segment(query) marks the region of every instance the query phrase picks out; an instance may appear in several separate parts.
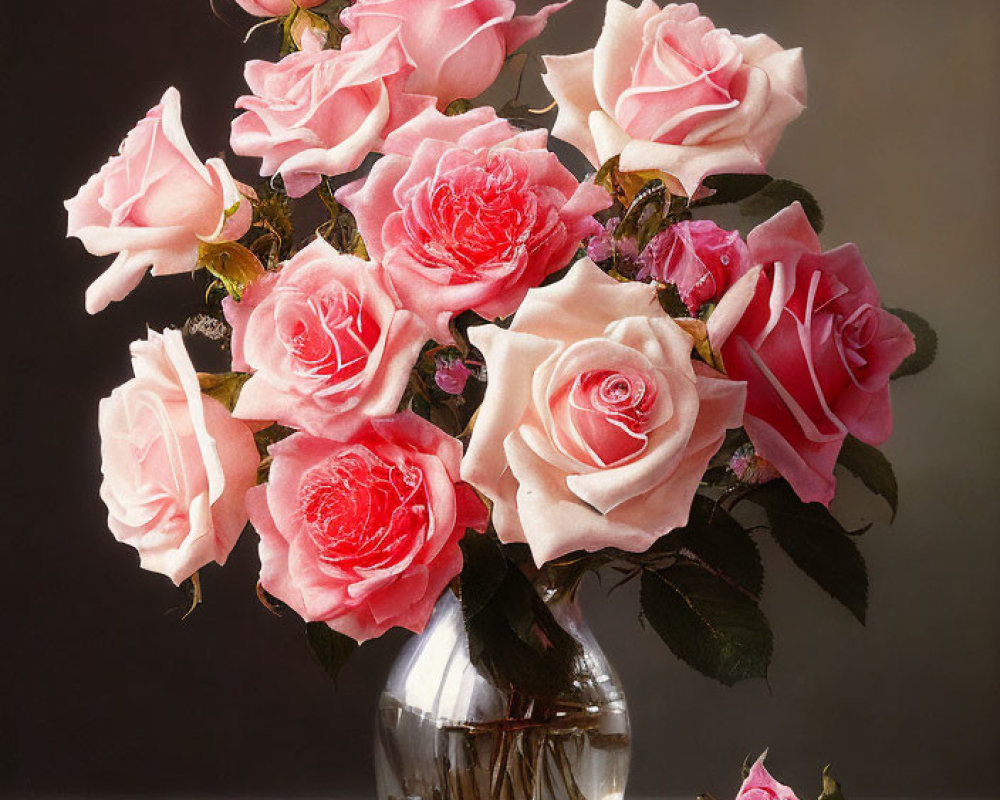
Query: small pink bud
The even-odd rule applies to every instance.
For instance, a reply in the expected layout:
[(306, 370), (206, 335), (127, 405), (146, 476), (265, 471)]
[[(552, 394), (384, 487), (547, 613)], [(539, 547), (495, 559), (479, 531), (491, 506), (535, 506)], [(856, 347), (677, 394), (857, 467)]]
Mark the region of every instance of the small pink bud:
[(444, 392), (454, 395), (461, 395), (464, 391), (468, 379), (471, 373), (462, 360), (458, 359), (449, 361), (445, 359), (438, 359), (436, 363), (436, 370), (434, 378), (436, 385)]
[(728, 467), (741, 482), (752, 485), (757, 485), (765, 483), (780, 477), (780, 473), (770, 462), (757, 455), (751, 443), (746, 443), (738, 448), (731, 457)]

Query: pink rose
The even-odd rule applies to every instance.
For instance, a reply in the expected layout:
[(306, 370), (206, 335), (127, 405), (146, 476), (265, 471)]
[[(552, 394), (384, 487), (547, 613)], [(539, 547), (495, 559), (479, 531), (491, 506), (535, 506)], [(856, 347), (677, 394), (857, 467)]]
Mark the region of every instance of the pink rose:
[(198, 248), (201, 243), (239, 239), (248, 230), (252, 219), (252, 206), (220, 158), (201, 163), (191, 148), (181, 121), (180, 94), (170, 87), (161, 100), (126, 137), (119, 150), (65, 205), (68, 212), (68, 236), (76, 236), (92, 255), (119, 254), (113, 263), (86, 291), (86, 308), (91, 315), (102, 310), (112, 301), (121, 300), (138, 285), (148, 266), (156, 276), (193, 271), (198, 267)]
[(635, 8), (619, 0), (608, 0), (604, 27), (595, 49), (571, 55), (545, 57), (547, 72), (543, 79), (560, 106), (553, 135), (577, 146), (597, 167), (619, 153), (621, 170), (661, 170), (680, 181), (675, 189), (692, 197), (705, 175), (723, 173), (763, 173), (786, 125), (801, 114), (805, 104), (806, 80), (800, 49), (784, 50), (764, 34), (746, 38), (718, 28), (692, 4), (671, 4), (662, 10), (651, 0)]
[(441, 342), (451, 341), (448, 323), (456, 315), (469, 309), (487, 319), (510, 315), (530, 288), (567, 264), (584, 238), (601, 228), (591, 215), (611, 204), (606, 192), (590, 183), (581, 185), (547, 148), (547, 133), (543, 130), (521, 132), (497, 117), (492, 108), (480, 108), (452, 118), (430, 109), (388, 137), (381, 158), (367, 177), (344, 186), (335, 195), (354, 215), (371, 257), (382, 264), (405, 307), (421, 315)]
[(254, 488), (247, 497), (252, 523), (260, 535), (261, 583), (264, 589), (294, 609), (306, 621), (324, 621), (333, 629), (361, 641), (377, 637), (396, 625), (419, 633), (424, 628), (439, 595), (462, 568), (459, 541), (468, 528), (485, 531), (488, 512), (471, 488), (459, 481), (462, 444), (409, 411), (395, 416), (374, 420), (347, 439), (335, 442), (298, 433), (269, 448), (273, 457), (268, 484)]
[(775, 780), (762, 765), (767, 753), (763, 753), (751, 768), (739, 791), (735, 800), (798, 800), (793, 791), (788, 787)]
[(235, 0), (239, 5), (250, 14), (261, 17), (276, 17), (290, 14), (296, 7), (309, 9), (321, 5), (328, 0)]
[(652, 280), (677, 286), (681, 298), (692, 315), (696, 315), (703, 303), (717, 302), (733, 282), (749, 270), (749, 250), (737, 231), (726, 231), (707, 219), (677, 223), (655, 236), (643, 251), (639, 260), (642, 266), (637, 276), (639, 280)]
[(320, 238), (294, 256), (277, 274), (264, 275), (259, 286), (252, 284), (246, 298), (253, 305), (249, 312), (231, 299), (224, 302), (224, 312), (234, 331), (234, 370), (255, 372), (242, 389), (233, 415), (246, 420), (272, 420), (322, 436), (344, 437), (368, 417), (394, 414), (407, 384), (413, 364), (428, 335), (414, 314), (398, 308), (374, 264), (338, 252)]
[(720, 350), (729, 377), (747, 382), (747, 401), (744, 425), (758, 455), (777, 467), (803, 501), (829, 504), (834, 494), (833, 468), (848, 432), (868, 444), (881, 445), (891, 434), (892, 422), (888, 381), (895, 368), (915, 349), (912, 334), (902, 321), (883, 309), (877, 289), (855, 245), (846, 245), (826, 254), (798, 202), (750, 232), (748, 239), (751, 263), (757, 266), (732, 287), (709, 318), (708, 331), (712, 345)]
[(232, 123), (231, 147), (238, 155), (262, 157), (261, 176), (281, 174), (290, 197), (301, 197), (319, 184), (323, 175), (334, 176), (355, 170), (369, 153), (379, 150), (385, 135), (435, 101), (402, 91), (412, 70), (398, 37), (393, 33), (364, 49), (347, 52), (324, 49), (318, 36), (304, 36), (303, 50), (289, 55), (277, 62), (249, 61), (244, 75), (253, 94), (239, 98), (235, 106), (246, 111)]
[(727, 428), (740, 426), (746, 387), (691, 359), (692, 339), (660, 309), (652, 287), (641, 283), (620, 283), (599, 270), (589, 259), (580, 259), (561, 281), (529, 292), (508, 330), (486, 325), (469, 329), (470, 340), (485, 356), (490, 379), (462, 468), (462, 476), (493, 501), (493, 521), (502, 542), (528, 542), (538, 565), (575, 550), (595, 551), (609, 546), (639, 553), (675, 527), (685, 526), (693, 497), (709, 460), (721, 446)]
[(108, 524), (116, 539), (137, 549), (143, 568), (166, 575), (177, 585), (209, 562), (224, 563), (248, 520), (243, 497), (255, 483), (259, 458), (251, 429), (232, 418), (223, 404), (201, 393), (197, 376), (177, 330), (166, 330), (162, 335), (149, 330), (148, 339), (134, 342), (131, 347), (134, 377), (101, 401), (99, 411), (103, 481), (100, 494), (109, 510)]
[(537, 36), (545, 26), (549, 16), (569, 1), (550, 4), (534, 15), (515, 17), (516, 5), (514, 0), (467, 0), (457, 3), (453, 0), (359, 0), (342, 11), (341, 20), (350, 32), (342, 44), (344, 51), (368, 48), (397, 29), (407, 54), (415, 67), (406, 89), (417, 94), (435, 96), (442, 111), (454, 99), (477, 97), (494, 82), (508, 56), (525, 42)]
[(245, 286), (238, 302), (228, 295), (221, 301), (224, 317), (231, 327), (230, 345), (232, 369), (237, 372), (252, 372), (253, 368), (245, 359), (245, 339), (250, 319), (254, 311), (271, 293), (282, 271), (264, 273)]

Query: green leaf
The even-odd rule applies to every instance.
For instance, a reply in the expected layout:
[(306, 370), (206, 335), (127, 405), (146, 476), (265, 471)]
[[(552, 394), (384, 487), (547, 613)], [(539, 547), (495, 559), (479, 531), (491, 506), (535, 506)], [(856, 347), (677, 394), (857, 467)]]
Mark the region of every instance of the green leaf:
[(803, 503), (784, 480), (776, 480), (762, 486), (746, 498), (763, 507), (766, 512), (774, 539), (796, 564), (828, 593), (846, 607), (864, 625), (867, 608), (868, 582), (865, 562), (856, 544), (827, 508), (818, 503)]
[(632, 172), (624, 172), (620, 170), (620, 157), (616, 155), (604, 163), (594, 177), (594, 183), (606, 189), (614, 200), (618, 202), (624, 208), (628, 209), (644, 187), (657, 180), (662, 185), (666, 176), (658, 170), (651, 170)]
[(506, 578), (508, 570), (514, 566), (508, 560), (503, 550), (492, 536), (468, 532), (461, 542), (463, 557), (463, 568), (460, 576), (461, 598), (465, 619), (473, 618), (485, 609), (489, 602), (495, 598)]
[(240, 300), (247, 285), (264, 274), (265, 270), (258, 258), (251, 250), (236, 242), (218, 242), (214, 243), (202, 242), (198, 249), (198, 266), (204, 268), (221, 281), (228, 294), (236, 301)]
[(561, 627), (524, 573), (506, 557), (498, 542), (492, 536), (469, 532), (462, 541), (464, 564), (459, 581), (464, 620), (469, 641), (470, 659), (502, 689), (513, 686), (530, 696), (547, 700), (556, 698), (572, 689), (572, 679), (580, 653), (579, 643)]
[(677, 286), (671, 283), (667, 283), (660, 286), (657, 291), (657, 298), (663, 311), (668, 315), (675, 318), (685, 318), (690, 316), (690, 312), (682, 300)]
[(342, 668), (353, 653), (358, 647), (358, 643), (352, 638), (331, 629), (325, 622), (308, 622), (306, 626), (306, 634), (309, 645), (324, 670), (336, 681)]
[(644, 616), (675, 655), (702, 673), (728, 686), (745, 679), (765, 677), (772, 652), (773, 637), (766, 619), (754, 600), (719, 577), (693, 563), (679, 562), (662, 570), (644, 570), (641, 585), (641, 603)]
[(703, 566), (754, 597), (759, 597), (763, 589), (764, 571), (757, 547), (750, 535), (730, 514), (712, 499), (701, 495), (695, 495), (687, 526), (671, 532), (663, 539), (669, 546), (687, 554)]
[(740, 201), (738, 206), (741, 215), (752, 218), (756, 221), (761, 222), (773, 216), (780, 211), (796, 202), (800, 202), (811, 225), (817, 233), (821, 233), (824, 226), (824, 218), (817, 200), (805, 187), (792, 181), (783, 179), (775, 179), (768, 183), (759, 191)]
[(251, 377), (250, 373), (228, 372), (224, 373), (198, 373), (199, 384), (202, 392), (222, 403), (231, 413), (234, 409), (243, 386)]
[[(460, 98), (459, 99), (453, 100), (446, 108), (444, 113), (448, 116), (457, 116), (465, 113), (469, 111), (473, 108), (472, 102), (468, 99)], [(505, 116), (501, 112), (500, 116)], [(512, 104), (517, 101), (511, 101)]]
[(891, 463), (878, 449), (849, 435), (846, 439), (838, 458), (838, 462), (861, 480), (869, 490), (885, 499), (889, 504), (894, 521), (898, 508), (898, 484)]
[(934, 361), (937, 355), (938, 339), (936, 332), (926, 320), (919, 315), (911, 311), (898, 308), (886, 308), (885, 310), (893, 314), (903, 321), (913, 334), (916, 346), (916, 351), (906, 358), (890, 377), (894, 379), (918, 373), (928, 368)]
[(822, 792), (818, 800), (845, 800), (845, 797), (838, 782), (832, 776), (829, 771), (829, 765), (823, 768), (822, 781)]
[(692, 203), (693, 207), (728, 204), (738, 202), (758, 192), (774, 180), (769, 175), (741, 174), (720, 174), (707, 177), (703, 182), (704, 187), (715, 191), (710, 196)]

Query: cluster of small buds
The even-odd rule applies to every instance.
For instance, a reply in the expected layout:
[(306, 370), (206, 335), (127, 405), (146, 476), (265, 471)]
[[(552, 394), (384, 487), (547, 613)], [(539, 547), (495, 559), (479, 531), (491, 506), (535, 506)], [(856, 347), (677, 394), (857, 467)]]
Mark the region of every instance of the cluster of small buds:
[(621, 222), (620, 218), (615, 217), (608, 220), (601, 231), (592, 236), (587, 242), (587, 256), (597, 264), (613, 260), (616, 270), (622, 275), (631, 275), (639, 270), (639, 252), (636, 240), (625, 237), (616, 239), (615, 232)]

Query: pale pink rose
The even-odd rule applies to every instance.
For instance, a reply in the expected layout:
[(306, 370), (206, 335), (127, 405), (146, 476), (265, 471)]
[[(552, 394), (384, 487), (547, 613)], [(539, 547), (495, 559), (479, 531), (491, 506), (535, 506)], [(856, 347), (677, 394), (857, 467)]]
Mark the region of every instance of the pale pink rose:
[(660, 170), (676, 178), (682, 191), (692, 197), (705, 175), (724, 173), (763, 173), (786, 125), (800, 115), (805, 103), (806, 81), (800, 49), (785, 50), (764, 34), (746, 38), (718, 28), (691, 3), (660, 8), (653, 0), (644, 0), (638, 9), (620, 0), (608, 0), (603, 30), (595, 49), (571, 55), (545, 57), (545, 83), (560, 106), (553, 135), (578, 147), (596, 167), (618, 154), (624, 171)]
[(235, 0), (239, 5), (250, 14), (261, 17), (276, 17), (290, 14), (296, 7), (308, 9), (321, 5), (328, 0)]
[(250, 60), (245, 67), (245, 79), (253, 94), (239, 98), (235, 107), (246, 110), (232, 124), (231, 147), (237, 154), (262, 158), (261, 176), (281, 174), (290, 197), (301, 197), (319, 184), (323, 175), (335, 176), (357, 169), (368, 154), (379, 150), (386, 134), (434, 103), (434, 98), (415, 95), (403, 90), (412, 68), (395, 32), (365, 48), (348, 53), (324, 48), (319, 36), (305, 35), (301, 51), (288, 55), (276, 63)]
[(601, 228), (591, 215), (611, 204), (606, 191), (589, 183), (581, 185), (548, 149), (545, 130), (518, 131), (489, 108), (480, 108), (451, 118), (430, 109), (386, 138), (384, 154), (367, 177), (340, 188), (335, 197), (353, 213), (372, 259), (381, 262), (404, 306), (423, 317), (439, 342), (451, 341), (448, 321), (468, 308), (486, 319), (508, 316), (515, 310), (529, 288), (568, 264), (583, 239)]
[(722, 444), (727, 429), (740, 426), (746, 387), (691, 359), (692, 339), (670, 318), (663, 313), (649, 284), (617, 282), (585, 258), (578, 261), (561, 281), (529, 292), (508, 330), (489, 325), (470, 328), (470, 340), (484, 354), (490, 379), (462, 468), (462, 476), (493, 501), (493, 521), (502, 542), (527, 542), (538, 565), (575, 550), (595, 551), (609, 546), (640, 553), (669, 531), (686, 524), (692, 500), (709, 461)]
[(320, 238), (294, 256), (276, 275), (264, 275), (259, 286), (251, 284), (245, 300), (253, 305), (248, 315), (240, 303), (227, 299), (223, 310), (234, 331), (234, 370), (254, 372), (240, 392), (234, 415), (246, 420), (272, 420), (322, 436), (345, 436), (367, 418), (394, 413), (406, 387), (413, 364), (429, 334), (414, 314), (398, 308), (374, 264), (337, 251)]
[(799, 800), (789, 787), (778, 782), (768, 773), (763, 764), (766, 754), (764, 752), (752, 766), (737, 795), (735, 800)]
[(220, 158), (202, 163), (193, 152), (182, 125), (179, 91), (169, 87), (162, 99), (125, 138), (118, 152), (65, 205), (68, 212), (68, 235), (79, 238), (87, 250), (94, 255), (119, 254), (110, 267), (86, 290), (86, 310), (93, 315), (113, 301), (122, 299), (138, 285), (149, 266), (155, 276), (194, 271), (198, 264), (198, 248), (201, 243), (240, 239), (252, 222), (252, 204)]
[(406, 87), (409, 92), (436, 97), (442, 110), (455, 99), (477, 97), (494, 82), (508, 56), (524, 43), (538, 35), (546, 24), (548, 17), (570, 1), (547, 5), (534, 15), (515, 17), (516, 3), (512, 0), (359, 0), (342, 11), (341, 20), (350, 32), (341, 45), (343, 50), (356, 50), (370, 47), (397, 29), (407, 54), (415, 67)]
[(675, 285), (683, 301), (692, 315), (696, 315), (703, 304), (718, 302), (728, 287), (749, 270), (749, 250), (737, 231), (727, 231), (708, 220), (678, 222), (655, 236), (644, 249), (639, 259), (642, 266), (637, 275), (638, 280), (652, 280)]
[(409, 411), (395, 416), (373, 420), (343, 442), (296, 434), (271, 447), (272, 462), (269, 482), (250, 491), (247, 498), (252, 524), (260, 535), (261, 585), (307, 621), (319, 621), (359, 641), (371, 639), (396, 626), (419, 632), (423, 629), (440, 594), (461, 569), (462, 557), (459, 542), (468, 527), (484, 532), (488, 514), (481, 500), (459, 477), (462, 444)]
[(239, 301), (227, 295), (222, 301), (222, 307), (225, 318), (231, 327), (230, 345), (232, 369), (237, 372), (252, 372), (253, 368), (246, 360), (244, 343), (249, 322), (253, 312), (270, 294), (281, 273), (280, 272), (266, 272), (245, 286)]
[(142, 568), (167, 575), (177, 585), (209, 562), (224, 563), (248, 520), (243, 497), (255, 483), (259, 459), (252, 431), (244, 424), (234, 419), (220, 402), (201, 393), (197, 376), (178, 331), (166, 330), (162, 335), (152, 331), (131, 346), (134, 377), (101, 401), (99, 411), (103, 481), (100, 492), (109, 512), (108, 524), (116, 539), (137, 549)]
[(855, 245), (846, 245), (825, 254), (800, 204), (796, 203), (750, 232), (748, 240), (752, 270), (738, 281), (723, 298), (708, 321), (709, 340), (720, 350), (728, 376), (748, 383), (744, 426), (758, 455), (772, 464), (786, 478), (803, 501), (829, 504), (835, 492), (834, 466), (847, 433), (875, 446), (882, 443), (891, 435), (892, 419), (889, 391), (889, 376), (914, 349), (913, 335), (902, 321), (883, 309), (877, 289)]

